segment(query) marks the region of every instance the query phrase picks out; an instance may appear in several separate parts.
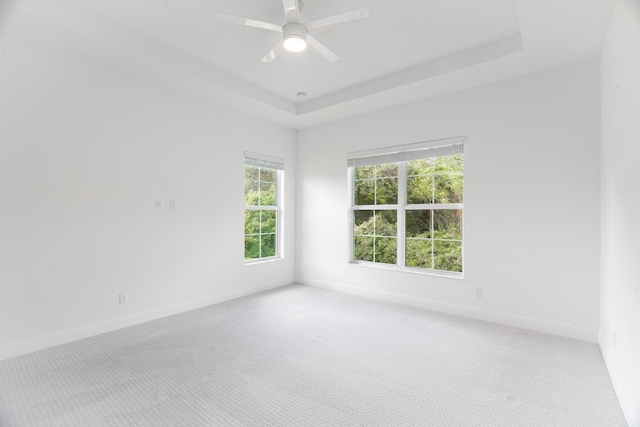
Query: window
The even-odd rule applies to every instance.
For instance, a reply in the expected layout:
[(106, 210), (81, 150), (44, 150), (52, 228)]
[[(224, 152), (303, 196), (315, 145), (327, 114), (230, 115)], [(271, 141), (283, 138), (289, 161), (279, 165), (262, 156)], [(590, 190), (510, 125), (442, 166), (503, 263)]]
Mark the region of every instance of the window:
[(352, 153), (348, 160), (351, 195), (350, 220), (352, 224), (351, 259), (353, 263), (383, 266), (393, 266), (398, 269), (412, 271), (432, 271), (454, 276), (461, 276), (463, 269), (463, 225), (464, 137), (447, 140), (409, 145), (370, 152)]
[(245, 200), (244, 223), (244, 259), (248, 262), (280, 258), (282, 254), (281, 244), (282, 214), (282, 188), (284, 160), (252, 153), (245, 153)]

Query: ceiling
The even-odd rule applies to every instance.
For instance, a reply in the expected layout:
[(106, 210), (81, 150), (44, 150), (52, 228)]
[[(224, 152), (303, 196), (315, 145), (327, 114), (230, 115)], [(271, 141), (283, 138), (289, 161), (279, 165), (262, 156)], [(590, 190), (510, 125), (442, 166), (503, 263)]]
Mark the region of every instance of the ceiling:
[(368, 19), (341, 24), (313, 35), (341, 58), (333, 64), (311, 49), (296, 55), (285, 51), (272, 64), (259, 61), (280, 38), (279, 33), (217, 21), (217, 12), (243, 16), (282, 25), (285, 19), (281, 0), (0, 0), (0, 38), (14, 39), (48, 49), (200, 99), (295, 129), (308, 127), (392, 106), (597, 57), (615, 0), (304, 0), (300, 18), (304, 22), (364, 7), (370, 9)]

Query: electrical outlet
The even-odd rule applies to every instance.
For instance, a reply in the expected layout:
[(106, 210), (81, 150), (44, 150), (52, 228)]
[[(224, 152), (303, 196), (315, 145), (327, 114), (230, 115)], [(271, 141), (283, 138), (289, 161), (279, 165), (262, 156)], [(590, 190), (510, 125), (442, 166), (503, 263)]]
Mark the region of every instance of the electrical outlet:
[(176, 210), (176, 202), (173, 200), (172, 199), (169, 203), (169, 209), (172, 211)]
[(126, 304), (128, 302), (128, 298), (126, 293), (124, 294), (119, 294), (119, 304)]
[(482, 297), (483, 295), (483, 289), (481, 288), (475, 288), (474, 291), (474, 296), (477, 297)]
[(158, 210), (162, 210), (163, 208), (163, 204), (162, 200), (156, 200), (156, 209)]

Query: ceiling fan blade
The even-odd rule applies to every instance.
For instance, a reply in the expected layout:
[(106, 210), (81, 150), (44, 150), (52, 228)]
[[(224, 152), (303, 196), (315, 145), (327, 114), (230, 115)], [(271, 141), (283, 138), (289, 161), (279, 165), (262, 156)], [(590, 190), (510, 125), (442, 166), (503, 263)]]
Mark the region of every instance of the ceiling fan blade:
[(331, 62), (335, 62), (339, 60), (339, 57), (316, 39), (311, 36), (312, 35), (307, 35), (307, 40), (308, 44)]
[(298, 0), (283, 0), (283, 5), (286, 17), (288, 22), (300, 22), (299, 7)]
[(308, 31), (320, 31), (337, 24), (358, 20), (366, 18), (369, 16), (369, 12), (367, 8), (364, 8), (355, 10), (315, 20), (309, 22), (304, 24)]
[(271, 63), (284, 49), (283, 41), (281, 38), (272, 49), (262, 58), (261, 62), (267, 63)]
[(243, 17), (221, 13), (217, 13), (218, 20), (231, 23), (238, 24), (251, 27), (260, 28), (273, 31), (282, 32), (282, 26), (270, 23)]

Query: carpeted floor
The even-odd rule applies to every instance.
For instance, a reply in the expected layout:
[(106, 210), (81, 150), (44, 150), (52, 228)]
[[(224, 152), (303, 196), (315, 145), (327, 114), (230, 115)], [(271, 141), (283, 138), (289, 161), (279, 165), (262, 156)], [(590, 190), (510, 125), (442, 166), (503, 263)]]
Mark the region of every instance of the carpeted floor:
[(0, 362), (0, 426), (9, 426), (272, 426), (279, 425), (302, 426), (622, 426), (626, 425), (597, 345), (304, 286), (293, 285), (71, 343)]

